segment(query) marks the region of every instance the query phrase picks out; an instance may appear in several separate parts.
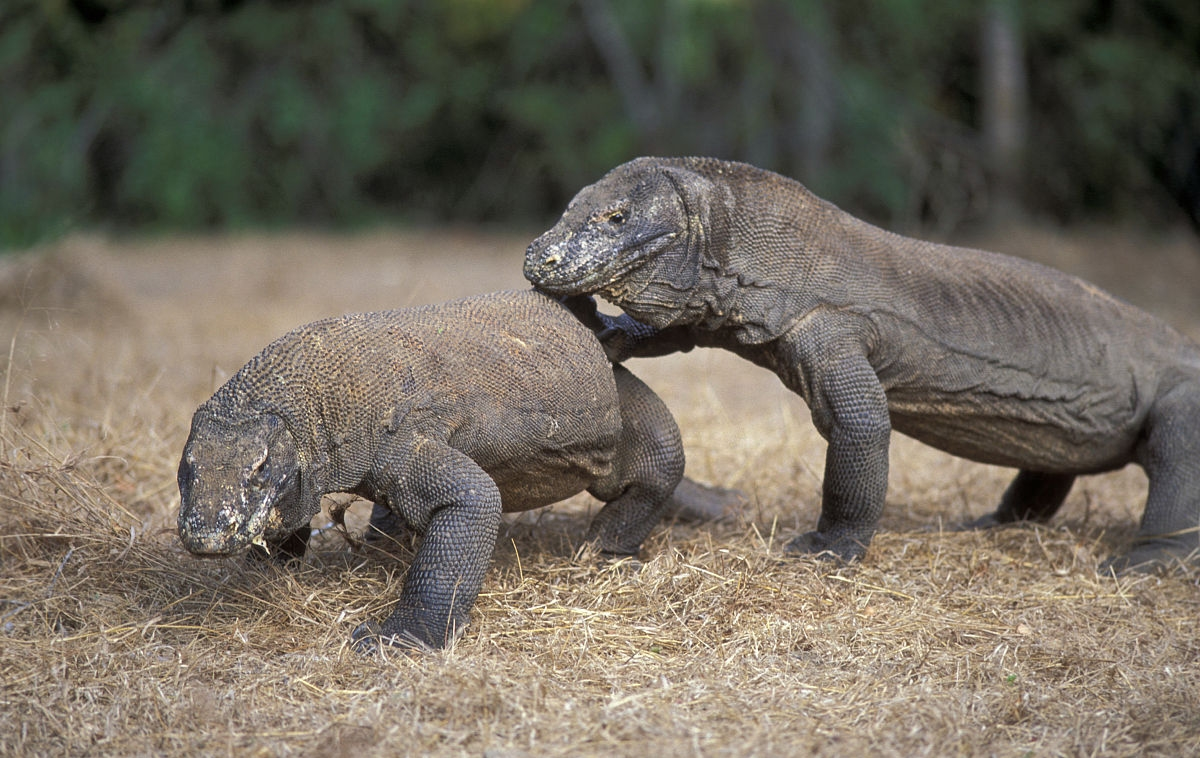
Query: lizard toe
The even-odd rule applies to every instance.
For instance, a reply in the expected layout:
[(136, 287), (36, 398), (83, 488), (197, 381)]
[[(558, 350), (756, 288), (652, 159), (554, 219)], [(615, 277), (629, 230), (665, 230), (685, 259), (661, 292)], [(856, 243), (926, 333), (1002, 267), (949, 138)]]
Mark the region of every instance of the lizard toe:
[(381, 625), (375, 622), (364, 622), (354, 629), (351, 635), (351, 643), (356, 652), (365, 655), (373, 655), (381, 652), (385, 649), (391, 649), (411, 654), (419, 652), (432, 652), (433, 648), (410, 633), (388, 634), (382, 631)]
[(866, 547), (864, 542), (849, 536), (831, 535), (817, 531), (813, 531), (801, 535), (789, 542), (785, 549), (788, 553), (815, 555), (818, 559), (849, 563), (860, 559), (865, 555)]
[(1136, 545), (1127, 553), (1111, 557), (1102, 563), (1098, 569), (1100, 574), (1128, 575), (1135, 574), (1166, 573), (1182, 565), (1200, 563), (1200, 552), (1195, 545), (1176, 540), (1155, 539), (1146, 541)]
[(380, 639), (379, 624), (375, 622), (364, 622), (355, 628), (351, 635), (351, 643), (356, 652), (366, 655), (370, 655), (378, 652)]
[(977, 531), (995, 528), (1004, 524), (993, 512), (969, 521), (959, 523), (953, 526), (955, 531)]

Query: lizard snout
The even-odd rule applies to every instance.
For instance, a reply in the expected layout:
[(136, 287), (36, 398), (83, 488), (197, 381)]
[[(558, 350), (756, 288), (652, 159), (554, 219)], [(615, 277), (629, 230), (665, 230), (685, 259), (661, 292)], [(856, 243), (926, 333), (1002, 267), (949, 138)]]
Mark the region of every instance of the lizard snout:
[(562, 265), (564, 258), (562, 248), (566, 241), (561, 241), (556, 244), (546, 239), (547, 235), (541, 235), (527, 247), (523, 272), (526, 279), (537, 287), (553, 294), (573, 294), (565, 290), (560, 292), (557, 288), (567, 283)]

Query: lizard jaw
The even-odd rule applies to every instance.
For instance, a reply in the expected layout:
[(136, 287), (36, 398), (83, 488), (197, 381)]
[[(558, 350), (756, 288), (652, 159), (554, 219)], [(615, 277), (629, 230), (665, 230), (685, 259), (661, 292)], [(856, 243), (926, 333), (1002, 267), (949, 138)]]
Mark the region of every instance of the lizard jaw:
[(265, 534), (278, 525), (279, 515), (269, 503), (262, 503), (259, 507), (240, 512), (224, 511), (215, 519), (205, 518), (197, 514), (188, 514), (181, 510), (180, 527), (179, 533), (184, 546), (194, 554), (202, 556), (226, 556), (236, 554), (251, 545), (265, 543)]
[(202, 556), (226, 556), (238, 553), (252, 545), (264, 545), (266, 537), (283, 532), (287, 526), (277, 505), (280, 493), (291, 481), (290, 475), (269, 489), (251, 494), (244, 486), (224, 499), (224, 505), (181, 502), (179, 521), (179, 534), (184, 546), (192, 553)]
[(670, 231), (624, 246), (614, 246), (610, 241), (601, 239), (584, 239), (572, 232), (559, 241), (551, 243), (543, 241), (548, 234), (538, 238), (527, 249), (524, 270), (525, 277), (538, 289), (556, 296), (591, 294), (599, 292), (641, 266), (671, 244), (679, 234), (674, 231)]

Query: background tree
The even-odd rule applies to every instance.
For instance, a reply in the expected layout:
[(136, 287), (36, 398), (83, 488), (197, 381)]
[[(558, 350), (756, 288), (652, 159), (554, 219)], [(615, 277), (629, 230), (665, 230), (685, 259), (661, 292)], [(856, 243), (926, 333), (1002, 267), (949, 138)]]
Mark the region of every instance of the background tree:
[(669, 0), (658, 4), (629, 0), (306, 0), (9, 0), (0, 6), (0, 247), (20, 247), (80, 226), (146, 230), (413, 222), (544, 224), (576, 190), (614, 165), (640, 154), (708, 154), (751, 162), (797, 177), (823, 196), (881, 223), (943, 234), (986, 218), (1004, 199), (1036, 218), (1067, 222), (1090, 218), (1157, 223), (1185, 217), (1200, 228), (1200, 4), (1137, 0), (990, 1), (982, 5), (943, 0)]
[(1023, 45), (1017, 17), (1015, 0), (990, 0), (982, 15), (981, 34), (981, 64), (982, 74), (980, 88), (983, 103), (981, 127), (985, 161), (993, 184), (991, 211), (993, 218), (1001, 220), (1020, 211), (1020, 194), (1023, 177), (1026, 145), (1028, 97)]

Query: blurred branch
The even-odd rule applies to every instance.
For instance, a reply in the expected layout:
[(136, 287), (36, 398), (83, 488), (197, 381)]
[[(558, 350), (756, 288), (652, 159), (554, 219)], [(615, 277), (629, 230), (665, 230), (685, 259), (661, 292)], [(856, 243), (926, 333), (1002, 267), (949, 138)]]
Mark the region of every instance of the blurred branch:
[(774, 67), (786, 85), (778, 88), (780, 98), (787, 108), (782, 142), (793, 156), (805, 181), (814, 181), (825, 173), (832, 148), (837, 116), (837, 91), (836, 62), (830, 39), (830, 21), (824, 6), (819, 3), (808, 4), (803, 15), (799, 15), (794, 3), (773, 0), (755, 5), (757, 27)]
[(983, 144), (988, 167), (996, 186), (991, 214), (1002, 217), (1019, 212), (1019, 198), (1023, 175), (1026, 135), (1027, 90), (1023, 46), (1013, 0), (989, 0), (982, 17), (981, 36), (981, 52), (983, 116), (982, 122)]

